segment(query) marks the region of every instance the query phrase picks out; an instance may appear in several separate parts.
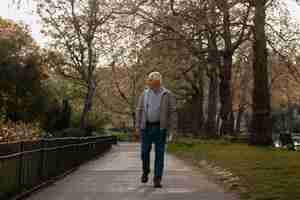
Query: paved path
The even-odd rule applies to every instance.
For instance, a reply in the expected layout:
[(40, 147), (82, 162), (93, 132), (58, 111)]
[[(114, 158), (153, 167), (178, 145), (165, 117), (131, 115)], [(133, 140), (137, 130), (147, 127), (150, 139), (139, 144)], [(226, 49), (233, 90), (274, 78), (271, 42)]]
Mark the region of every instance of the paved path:
[[(27, 200), (168, 200), (234, 200), (239, 200), (234, 194), (225, 193), (223, 189), (217, 185), (211, 182), (202, 174), (198, 171), (194, 170), (182, 161), (169, 154), (167, 154), (165, 175), (162, 182), (164, 188), (155, 189), (152, 185), (152, 173), (147, 184), (140, 183), (141, 167), (141, 163), (139, 157), (140, 148), (139, 144), (121, 143), (111, 149), (108, 153), (96, 160), (91, 161), (81, 167), (73, 173), (58, 182), (31, 195)], [(152, 153), (152, 158), (155, 156)]]

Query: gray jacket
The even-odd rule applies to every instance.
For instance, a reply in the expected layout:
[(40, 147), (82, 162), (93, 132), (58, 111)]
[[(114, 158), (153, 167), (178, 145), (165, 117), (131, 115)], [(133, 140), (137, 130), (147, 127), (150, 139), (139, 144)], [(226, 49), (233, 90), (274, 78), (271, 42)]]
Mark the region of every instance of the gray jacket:
[[(177, 120), (176, 103), (176, 99), (172, 92), (164, 88), (164, 94), (162, 95), (160, 107), (160, 127), (161, 129), (165, 129), (175, 131), (177, 130)], [(136, 109), (136, 122), (135, 127), (139, 129), (145, 129), (146, 125), (146, 113), (144, 107), (145, 93), (145, 89), (141, 95), (140, 95)]]

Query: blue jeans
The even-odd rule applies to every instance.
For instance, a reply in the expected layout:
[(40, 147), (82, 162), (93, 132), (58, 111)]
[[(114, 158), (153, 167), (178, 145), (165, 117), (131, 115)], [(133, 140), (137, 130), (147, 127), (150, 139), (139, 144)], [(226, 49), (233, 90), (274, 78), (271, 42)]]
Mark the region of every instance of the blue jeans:
[(142, 129), (141, 132), (141, 142), (142, 146), (141, 151), (141, 156), (143, 167), (143, 173), (145, 174), (149, 174), (150, 172), (150, 158), (151, 146), (153, 142), (155, 145), (155, 159), (154, 172), (154, 176), (157, 177), (161, 178), (163, 174), (164, 162), (164, 158), (166, 139), (167, 131), (164, 129), (161, 130), (159, 126), (149, 126), (145, 128), (147, 129)]

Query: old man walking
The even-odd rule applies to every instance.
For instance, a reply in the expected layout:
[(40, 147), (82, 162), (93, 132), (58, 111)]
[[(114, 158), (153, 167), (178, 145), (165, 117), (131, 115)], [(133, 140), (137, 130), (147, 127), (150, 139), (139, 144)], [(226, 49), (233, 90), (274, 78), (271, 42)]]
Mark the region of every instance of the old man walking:
[(138, 104), (136, 110), (136, 133), (140, 134), (141, 142), (141, 156), (142, 160), (143, 172), (141, 179), (142, 183), (148, 182), (148, 176), (150, 172), (150, 155), (152, 143), (156, 144), (155, 145), (155, 154), (154, 175), (153, 179), (154, 187), (162, 187), (161, 182), (163, 174), (164, 164), (165, 147), (167, 136), (167, 134), (176, 130), (177, 123), (176, 106), (176, 100), (173, 94), (168, 90), (162, 86), (162, 75), (158, 72), (153, 72), (148, 75), (147, 84), (148, 88), (144, 90), (139, 99)]

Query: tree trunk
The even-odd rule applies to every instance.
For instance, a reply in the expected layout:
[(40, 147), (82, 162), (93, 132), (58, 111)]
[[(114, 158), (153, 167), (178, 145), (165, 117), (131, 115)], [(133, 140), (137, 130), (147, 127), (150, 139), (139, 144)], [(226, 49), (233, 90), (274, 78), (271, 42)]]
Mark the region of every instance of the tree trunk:
[(133, 110), (132, 115), (133, 125), (132, 123), (133, 127), (132, 125), (133, 130), (135, 130), (136, 123), (136, 119), (135, 110), (134, 112)]
[(209, 76), (210, 81), (209, 86), (208, 108), (208, 113), (207, 120), (205, 126), (206, 133), (207, 137), (211, 138), (215, 138), (217, 135), (216, 119), (217, 111), (217, 107), (218, 87), (218, 79), (217, 75), (216, 68), (212, 68), (210, 72), (210, 78)]
[(220, 73), (220, 86), (219, 88), (221, 108), (220, 112), (220, 116), (222, 120), (220, 132), (221, 135), (233, 134), (234, 123), (234, 119), (232, 107), (232, 93), (231, 88), (232, 72), (233, 55), (232, 44), (232, 36), (230, 28), (230, 16), (229, 5), (227, 1), (222, 4), (223, 20), (223, 30), (224, 28), (223, 39), (225, 44), (225, 48), (223, 54), (223, 62), (221, 66)]
[(235, 128), (235, 135), (239, 135), (241, 131), (241, 122), (243, 117), (244, 111), (244, 109), (240, 107), (239, 109), (237, 118)]
[(271, 115), (270, 94), (268, 76), (268, 71), (267, 67), (268, 63), (268, 59), (266, 43), (265, 24), (266, 12), (265, 8), (266, 4), (266, 0), (255, 0), (255, 16), (254, 23), (255, 27), (254, 32), (254, 42), (253, 47), (254, 55), (253, 70), (254, 78), (253, 101), (253, 116), (251, 126), (251, 132), (250, 143), (257, 145), (268, 145), (272, 144), (272, 137), (271, 118), (270, 113)]
[[(217, 114), (218, 92), (218, 80), (217, 69), (219, 68), (220, 64), (220, 58), (217, 45), (216, 34), (215, 32), (212, 32), (207, 35), (208, 41), (209, 52), (208, 57), (208, 63), (210, 64), (210, 68), (208, 70), (209, 83), (208, 112), (207, 118), (205, 126), (205, 130), (207, 137), (212, 138), (218, 137), (217, 136), (217, 129), (216, 118)], [(212, 7), (212, 8), (214, 12), (214, 7)]]
[(204, 117), (202, 116), (204, 115), (203, 110), (203, 95), (202, 95), (199, 93), (194, 96), (191, 103), (191, 110), (193, 118), (191, 119), (192, 121), (192, 125), (193, 133), (195, 137), (200, 136), (201, 130), (202, 130)]
[(201, 133), (202, 133), (204, 121), (204, 113), (203, 106), (204, 100), (203, 93), (198, 95), (200, 96), (197, 99), (197, 111), (198, 115), (197, 122), (198, 125), (197, 130), (198, 128), (197, 132), (199, 137)]
[(199, 87), (199, 97), (198, 101), (199, 113), (199, 118), (198, 122), (199, 126), (199, 132), (202, 132), (203, 130), (204, 122), (205, 118), (204, 117), (204, 70), (203, 66), (199, 66), (199, 77), (198, 81)]
[(80, 126), (81, 129), (85, 129), (87, 124), (87, 116), (89, 111), (91, 110), (93, 98), (95, 91), (95, 85), (91, 79), (89, 82), (87, 93), (85, 99), (84, 106), (81, 117)]
[[(96, 90), (96, 82), (95, 82), (93, 74), (96, 66), (97, 61), (96, 57), (97, 58), (94, 53), (93, 36), (89, 33), (87, 41), (86, 41), (88, 49), (88, 59), (87, 72), (86, 77), (87, 77), (86, 81), (88, 85), (87, 92), (85, 99), (83, 111), (82, 113), (80, 127), (81, 129), (85, 129), (87, 124), (87, 116), (92, 107), (93, 98)], [(88, 2), (91, 3), (90, 7), (91, 5), (96, 2)], [(86, 72), (83, 72), (83, 76), (85, 73)]]
[(229, 54), (228, 57), (226, 55), (224, 59), (224, 64), (225, 65), (221, 66), (220, 73), (220, 79), (221, 77), (219, 90), (220, 96), (220, 101), (221, 105), (220, 116), (222, 120), (220, 132), (221, 135), (231, 134), (233, 133), (232, 112), (232, 102), (231, 81), (231, 74), (232, 62), (232, 58)]
[(202, 63), (197, 64), (199, 65), (197, 71), (193, 73), (195, 73), (195, 78), (197, 82), (197, 86), (198, 85), (196, 93), (192, 100), (192, 105), (191, 110), (193, 113), (193, 127), (194, 135), (196, 136), (200, 136), (201, 133), (203, 128), (204, 120), (204, 110), (203, 106), (204, 102), (204, 74), (203, 65), (200, 64)]

